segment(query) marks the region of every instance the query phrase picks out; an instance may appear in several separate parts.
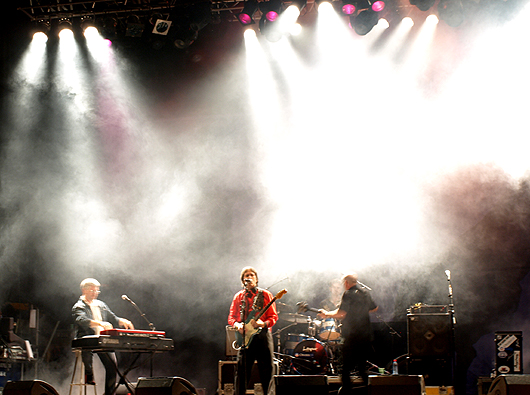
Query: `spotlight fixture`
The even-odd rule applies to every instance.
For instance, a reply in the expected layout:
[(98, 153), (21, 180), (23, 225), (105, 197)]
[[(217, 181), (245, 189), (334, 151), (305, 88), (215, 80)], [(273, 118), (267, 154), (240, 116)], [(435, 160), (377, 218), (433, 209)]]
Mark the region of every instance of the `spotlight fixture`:
[(141, 21), (138, 15), (131, 15), (127, 17), (126, 22), (126, 27), (125, 36), (132, 37), (141, 37), (145, 28), (145, 24), (141, 22)]
[(434, 4), (436, 0), (409, 0), (410, 4), (415, 6), (422, 11), (426, 11), (430, 9)]
[(355, 12), (356, 11), (355, 0), (343, 0), (342, 2), (342, 6), (341, 10), (342, 14), (347, 15), (353, 15)]
[(440, 0), (437, 8), (438, 10), (438, 14), (440, 19), (445, 21), (449, 26), (453, 27), (457, 27), (463, 23), (464, 19), (464, 14), (463, 5), (460, 0)]
[(58, 20), (58, 28), (59, 32), (64, 29), (67, 29), (72, 30), (72, 22), (69, 18), (63, 17)]
[(266, 2), (261, 2), (259, 6), (260, 10), (267, 21), (271, 22), (275, 22), (277, 19), (281, 12), (282, 3), (281, 0), (270, 0)]
[(42, 20), (38, 20), (35, 25), (32, 31), (33, 34), (40, 33), (44, 33), (42, 34), (48, 35), (49, 32), (51, 28), (51, 24), (49, 20), (44, 19)]
[(80, 25), (82, 32), (83, 32), (87, 31), (85, 30), (91, 27), (96, 27), (95, 24), (94, 17), (91, 15), (84, 15), (86, 16), (82, 16), (80, 21)]
[(281, 13), (282, 4), (280, 0), (268, 0), (270, 1), (260, 3), (259, 6), (262, 16), (259, 22), (259, 29), (261, 33), (265, 36), (268, 41), (272, 42), (276, 42), (280, 40), (283, 35), (280, 24), (276, 23)]
[(208, 2), (204, 2), (194, 4), (188, 7), (175, 9), (169, 18), (173, 22), (171, 30), (169, 33), (168, 37), (178, 49), (184, 49), (190, 46), (198, 37), (198, 32), (210, 23), (212, 16), (210, 5)]
[(154, 34), (163, 35), (167, 35), (171, 26), (172, 22), (173, 21), (162, 19), (157, 19), (154, 24), (154, 26), (152, 32)]
[(253, 17), (258, 8), (258, 4), (256, 0), (247, 0), (243, 8), (242, 12), (237, 15), (237, 17), (239, 21), (242, 25), (250, 25), (255, 23), (253, 19)]
[(377, 13), (370, 8), (362, 11), (356, 16), (350, 16), (350, 21), (351, 25), (355, 31), (359, 35), (365, 35), (370, 32), (373, 28), (378, 22), (379, 17)]
[(382, 0), (375, 0), (371, 5), (372, 10), (376, 12), (380, 12), (384, 10), (385, 6), (385, 2)]

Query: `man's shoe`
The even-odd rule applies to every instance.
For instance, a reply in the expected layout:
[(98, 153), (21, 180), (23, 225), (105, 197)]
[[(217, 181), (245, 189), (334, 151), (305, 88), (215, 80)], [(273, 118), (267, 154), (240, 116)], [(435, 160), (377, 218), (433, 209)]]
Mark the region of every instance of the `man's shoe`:
[(94, 385), (96, 384), (94, 380), (94, 376), (92, 375), (85, 375), (85, 384), (90, 385)]

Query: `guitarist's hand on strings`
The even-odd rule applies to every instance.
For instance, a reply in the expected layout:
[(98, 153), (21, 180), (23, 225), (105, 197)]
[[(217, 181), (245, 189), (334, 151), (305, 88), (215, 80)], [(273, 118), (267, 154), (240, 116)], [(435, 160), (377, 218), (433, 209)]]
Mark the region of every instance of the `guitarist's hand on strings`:
[(250, 323), (253, 327), (254, 328), (264, 328), (266, 326), (264, 322), (260, 319), (257, 320), (251, 319)]

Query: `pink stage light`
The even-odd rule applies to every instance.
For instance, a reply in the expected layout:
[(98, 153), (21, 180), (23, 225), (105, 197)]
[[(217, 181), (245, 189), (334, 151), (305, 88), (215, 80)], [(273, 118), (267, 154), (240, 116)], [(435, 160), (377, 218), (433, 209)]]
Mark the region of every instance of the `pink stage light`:
[(384, 1), (378, 0), (372, 4), (372, 10), (376, 12), (380, 12), (381, 11), (385, 8), (385, 4)]
[(351, 15), (354, 13), (356, 9), (354, 5), (347, 3), (349, 4), (344, 4), (342, 7), (342, 13), (346, 15)]
[(277, 19), (278, 15), (278, 13), (274, 11), (270, 11), (266, 13), (266, 18), (268, 21), (273, 22)]
[(241, 15), (240, 13), (238, 17), (240, 22), (244, 25), (248, 25), (252, 23), (252, 18), (250, 15), (242, 13)]

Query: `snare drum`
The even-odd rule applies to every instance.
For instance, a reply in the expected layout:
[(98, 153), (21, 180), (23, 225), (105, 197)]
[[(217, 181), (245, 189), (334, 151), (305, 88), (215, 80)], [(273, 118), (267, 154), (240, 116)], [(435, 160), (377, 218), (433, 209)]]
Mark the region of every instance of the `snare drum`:
[(298, 343), (294, 349), (292, 362), (293, 368), (298, 374), (307, 374), (312, 375), (323, 374), (328, 371), (328, 352), (322, 343), (315, 339), (308, 339)]
[(294, 334), (291, 333), (287, 334), (285, 343), (284, 354), (290, 355), (292, 356), (295, 348), (298, 343), (309, 338), (307, 335), (303, 334)]
[(334, 341), (340, 338), (340, 334), (338, 326), (336, 320), (332, 318), (327, 318), (322, 320), (318, 337), (322, 340), (327, 341)]

